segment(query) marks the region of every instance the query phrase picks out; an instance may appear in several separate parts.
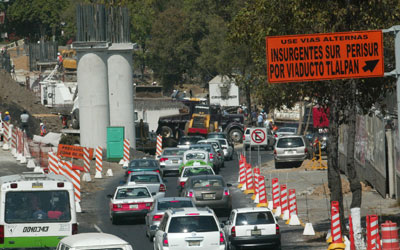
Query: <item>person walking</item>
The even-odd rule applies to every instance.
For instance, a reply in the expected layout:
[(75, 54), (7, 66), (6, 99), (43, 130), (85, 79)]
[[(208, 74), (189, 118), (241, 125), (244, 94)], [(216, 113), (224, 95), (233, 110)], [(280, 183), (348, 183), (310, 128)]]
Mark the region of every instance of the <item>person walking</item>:
[(264, 117), (262, 113), (263, 112), (260, 112), (257, 119), (257, 126), (259, 127), (263, 127)]
[(59, 71), (62, 71), (63, 69), (63, 58), (60, 52), (58, 52), (57, 55), (57, 63)]
[(26, 132), (27, 132), (28, 126), (29, 115), (28, 114), (26, 110), (24, 110), (21, 115), (20, 117), (21, 123), (21, 129)]
[(46, 135), (47, 131), (46, 132), (46, 128), (44, 124), (44, 123), (41, 122), (40, 125), (40, 135), (42, 136)]
[(8, 122), (10, 122), (11, 117), (10, 116), (9, 112), (7, 111), (6, 110), (5, 115), (3, 121)]

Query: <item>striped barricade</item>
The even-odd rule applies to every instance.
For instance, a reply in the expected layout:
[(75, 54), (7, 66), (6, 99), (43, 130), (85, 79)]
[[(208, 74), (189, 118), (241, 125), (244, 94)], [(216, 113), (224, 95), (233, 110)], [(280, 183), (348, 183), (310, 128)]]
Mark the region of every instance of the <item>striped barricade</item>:
[(272, 181), (272, 197), (273, 209), (276, 214), (279, 214), (276, 216), (280, 216), (281, 215), (280, 200), (280, 193), (279, 182), (278, 178), (274, 178), (270, 181)]
[(253, 170), (253, 179), (254, 191), (255, 191), (251, 199), (254, 200), (254, 203), (258, 203), (259, 202), (259, 198), (258, 191), (259, 193), (258, 187), (259, 189), (259, 183), (260, 169), (255, 167)]
[(162, 136), (160, 135), (157, 136), (156, 152), (156, 156), (160, 156), (162, 153)]
[(250, 164), (246, 164), (246, 190), (243, 192), (246, 194), (253, 194), (254, 192), (253, 178), (252, 173), (252, 169)]
[(130, 159), (130, 141), (128, 139), (124, 139), (124, 149), (123, 154), (124, 152), (123, 157), (123, 166), (128, 166)]
[(378, 237), (379, 235), (379, 231), (378, 216), (376, 215), (367, 215), (366, 220), (367, 226), (366, 224), (367, 232), (366, 236), (367, 238), (367, 249), (370, 250), (378, 250), (380, 249)]
[(102, 147), (98, 146), (96, 149), (95, 155), (96, 163), (96, 171), (95, 178), (102, 178), (102, 172), (103, 156)]
[(267, 192), (266, 190), (265, 177), (260, 175), (258, 178), (259, 178), (259, 197), (259, 204), (258, 202), (257, 207), (268, 207)]
[(286, 224), (293, 225), (301, 225), (301, 223), (298, 217), (297, 203), (296, 198), (296, 190), (294, 189), (289, 189), (289, 218), (286, 222)]
[(287, 191), (287, 186), (284, 184), (283, 183), (280, 187), (280, 196), (281, 214), (282, 212), (281, 216), (283, 220), (288, 220), (289, 218), (288, 202)]
[(9, 122), (4, 121), (3, 124), (3, 150), (9, 150)]
[(53, 173), (58, 175), (59, 174), (59, 170), (58, 166), (59, 158), (54, 152), (48, 152), (49, 161), (48, 162), (48, 167), (49, 173)]
[(90, 171), (90, 159), (89, 148), (85, 147), (83, 148), (84, 166), (84, 172), (89, 173)]
[(337, 201), (332, 201), (331, 204), (331, 233), (332, 243), (330, 244), (328, 249), (345, 249), (345, 244), (343, 243), (341, 229), (340, 221), (339, 202)]

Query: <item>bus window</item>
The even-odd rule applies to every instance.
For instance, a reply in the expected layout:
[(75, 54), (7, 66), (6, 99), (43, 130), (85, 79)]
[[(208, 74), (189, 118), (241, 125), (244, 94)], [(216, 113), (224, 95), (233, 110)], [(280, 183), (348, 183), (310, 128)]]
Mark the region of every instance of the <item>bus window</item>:
[(28, 222), (32, 223), (55, 222), (67, 222), (71, 220), (70, 204), (69, 199), (69, 193), (66, 191), (10, 191), (6, 193), (5, 216), (5, 222), (10, 223), (17, 223)]

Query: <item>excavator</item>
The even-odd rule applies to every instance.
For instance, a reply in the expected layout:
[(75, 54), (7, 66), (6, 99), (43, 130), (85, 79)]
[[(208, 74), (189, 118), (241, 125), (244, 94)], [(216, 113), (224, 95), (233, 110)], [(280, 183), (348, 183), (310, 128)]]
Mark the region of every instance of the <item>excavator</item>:
[(200, 105), (200, 104), (195, 106), (192, 115), (190, 119), (187, 123), (185, 127), (185, 133), (188, 135), (197, 135), (199, 134), (205, 136), (210, 132), (214, 132), (214, 131), (218, 130), (218, 121), (217, 117), (220, 111), (219, 109), (212, 106), (206, 105)]

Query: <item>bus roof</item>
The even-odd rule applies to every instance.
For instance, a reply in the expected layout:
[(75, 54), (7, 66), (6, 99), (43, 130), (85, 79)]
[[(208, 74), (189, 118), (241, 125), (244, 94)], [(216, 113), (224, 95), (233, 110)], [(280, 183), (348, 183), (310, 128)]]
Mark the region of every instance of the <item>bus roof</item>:
[(0, 179), (0, 185), (13, 182), (36, 181), (48, 181), (65, 182), (69, 182), (69, 181), (65, 176), (57, 175), (53, 174), (55, 173), (47, 174), (31, 172), (23, 172), (25, 173), (15, 175), (1, 176)]

